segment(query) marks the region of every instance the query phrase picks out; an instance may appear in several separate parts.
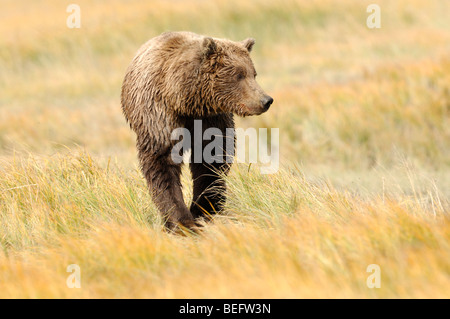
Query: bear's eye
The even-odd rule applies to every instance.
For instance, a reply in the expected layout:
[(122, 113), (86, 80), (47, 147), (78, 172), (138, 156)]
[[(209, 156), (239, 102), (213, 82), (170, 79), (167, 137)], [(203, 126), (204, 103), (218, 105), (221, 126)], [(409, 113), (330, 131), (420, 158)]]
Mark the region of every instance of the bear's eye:
[(239, 70), (237, 73), (236, 77), (238, 81), (243, 80), (245, 77), (245, 72), (243, 70)]

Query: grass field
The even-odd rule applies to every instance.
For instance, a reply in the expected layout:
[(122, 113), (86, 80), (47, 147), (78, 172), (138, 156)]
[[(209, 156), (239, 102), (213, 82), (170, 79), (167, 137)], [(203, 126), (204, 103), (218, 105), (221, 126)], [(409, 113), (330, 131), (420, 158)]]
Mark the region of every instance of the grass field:
[[(69, 29), (66, 25), (68, 2), (54, 0), (22, 1), (3, 0), (0, 21), (0, 298), (8, 298), (350, 298), (450, 298), (450, 80), (450, 3), (446, 1), (376, 1), (381, 9), (381, 29), (367, 28), (367, 6), (374, 1), (103, 1), (76, 1), (81, 9), (81, 29)], [(239, 41), (251, 36), (257, 40), (252, 55), (258, 74), (258, 82), (276, 101), (265, 115), (236, 120), (239, 127), (280, 128), (280, 169), (276, 174), (261, 175), (257, 165), (235, 164), (228, 178), (226, 212), (204, 227), (201, 235), (177, 236), (162, 231), (161, 221), (137, 165), (135, 138), (121, 114), (120, 89), (125, 70), (141, 43), (167, 30), (185, 30)], [(81, 288), (67, 288), (68, 266), (75, 263), (81, 270)], [(369, 288), (367, 267), (373, 263), (381, 267), (380, 288)], [(182, 172), (186, 202), (192, 197), (188, 170)]]

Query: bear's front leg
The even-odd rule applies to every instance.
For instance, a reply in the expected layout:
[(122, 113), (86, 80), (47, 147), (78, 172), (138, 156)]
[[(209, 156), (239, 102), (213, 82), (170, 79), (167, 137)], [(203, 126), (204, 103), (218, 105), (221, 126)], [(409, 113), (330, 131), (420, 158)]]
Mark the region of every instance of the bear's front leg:
[[(196, 140), (195, 130), (200, 127), (198, 120), (191, 119), (185, 126), (191, 131), (191, 142), (193, 150), (191, 154), (190, 167), (193, 180), (193, 199), (190, 210), (194, 218), (205, 217), (208, 219), (216, 213), (221, 212), (226, 198), (226, 184), (223, 178), (229, 172), (233, 157), (235, 144), (233, 115), (229, 113), (202, 118), (201, 121), (201, 137), (209, 129), (212, 134), (211, 138), (204, 140)], [(218, 145), (211, 154), (204, 151), (206, 146), (212, 142)], [(195, 148), (201, 145), (202, 152), (202, 156), (200, 161), (194, 156)]]
[(162, 215), (165, 222), (165, 227), (170, 230), (175, 231), (183, 227), (191, 230), (195, 228), (194, 218), (192, 214), (184, 203), (182, 192), (180, 179), (181, 169), (180, 164), (175, 164), (170, 160), (170, 151), (160, 153), (157, 155), (150, 155), (144, 151), (140, 151), (139, 156), (143, 173), (147, 181), (148, 186), (154, 202)]
[(220, 213), (223, 207), (226, 197), (225, 198), (226, 185), (221, 175), (229, 171), (229, 164), (218, 164), (196, 163), (191, 163), (190, 166), (193, 178), (193, 199), (190, 210), (194, 218), (203, 217), (210, 219), (213, 214)]

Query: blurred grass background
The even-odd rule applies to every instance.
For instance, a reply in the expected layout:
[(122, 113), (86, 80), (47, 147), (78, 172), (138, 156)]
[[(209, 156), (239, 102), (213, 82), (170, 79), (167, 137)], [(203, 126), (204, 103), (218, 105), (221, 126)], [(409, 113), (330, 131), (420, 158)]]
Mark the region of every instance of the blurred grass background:
[[(369, 29), (366, 25), (368, 1), (131, 1), (76, 1), (81, 9), (81, 29), (69, 29), (66, 25), (68, 1), (1, 1), (0, 22), (0, 205), (1, 215), (0, 296), (5, 297), (360, 297), (449, 297), (449, 266), (450, 126), (450, 5), (449, 1), (376, 1), (381, 9), (381, 29)], [(120, 109), (120, 88), (126, 68), (140, 45), (150, 38), (166, 31), (187, 30), (202, 34), (239, 40), (251, 37), (257, 39), (252, 55), (261, 85), (276, 101), (265, 115), (237, 120), (238, 127), (280, 127), (281, 171), (273, 176), (258, 175), (255, 168), (235, 165), (231, 175), (226, 217), (220, 218), (199, 238), (178, 238), (160, 232), (160, 222), (136, 165), (135, 137), (126, 124)], [(65, 267), (70, 263), (79, 263), (83, 271), (83, 288), (79, 291), (65, 287)], [(380, 264), (385, 275), (383, 289), (367, 289), (365, 267), (372, 263)], [(185, 187), (187, 201), (191, 189)]]

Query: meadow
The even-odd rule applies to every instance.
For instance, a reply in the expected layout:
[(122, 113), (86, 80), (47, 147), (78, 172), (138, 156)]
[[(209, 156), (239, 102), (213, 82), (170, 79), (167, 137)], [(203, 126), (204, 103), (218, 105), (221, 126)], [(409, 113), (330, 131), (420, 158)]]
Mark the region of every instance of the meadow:
[[(367, 28), (367, 6), (374, 1), (237, 1), (79, 1), (82, 27), (71, 29), (66, 26), (68, 2), (53, 0), (23, 1), (3, 0), (0, 20), (0, 298), (450, 298), (450, 80), (450, 3), (446, 1), (376, 1), (381, 9), (381, 29)], [(226, 210), (197, 235), (182, 236), (166, 233), (138, 167), (134, 136), (121, 113), (120, 90), (126, 68), (139, 47), (150, 38), (166, 31), (183, 30), (235, 40), (257, 39), (251, 55), (258, 73), (258, 83), (276, 100), (270, 110), (261, 116), (237, 119), (237, 127), (279, 128), (280, 170), (274, 174), (261, 174), (257, 165), (235, 164), (228, 178)], [(69, 288), (67, 267), (73, 263), (81, 268), (81, 288)], [(380, 288), (368, 287), (368, 265), (380, 266)], [(183, 171), (184, 197), (188, 203), (192, 197), (189, 171)]]

